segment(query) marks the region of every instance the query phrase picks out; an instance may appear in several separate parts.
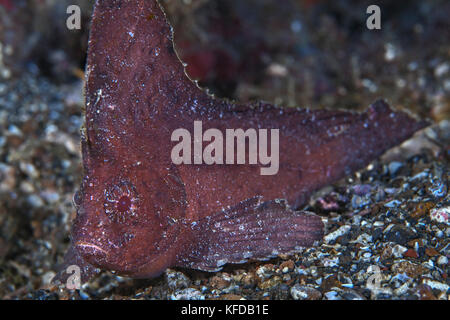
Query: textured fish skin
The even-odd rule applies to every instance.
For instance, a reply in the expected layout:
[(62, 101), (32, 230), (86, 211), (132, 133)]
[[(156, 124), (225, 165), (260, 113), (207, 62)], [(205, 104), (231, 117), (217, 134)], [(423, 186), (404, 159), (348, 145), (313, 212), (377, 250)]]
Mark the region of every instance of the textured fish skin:
[[(402, 142), (427, 124), (401, 112), (392, 110), (385, 101), (377, 101), (364, 113), (333, 110), (314, 110), (276, 107), (266, 103), (240, 104), (212, 97), (190, 80), (174, 49), (171, 28), (157, 1), (97, 0), (93, 16), (86, 73), (86, 119), (82, 140), (84, 178), (80, 189), (74, 197), (77, 215), (72, 232), (72, 246), (56, 280), (65, 281), (64, 267), (74, 263), (81, 265), (83, 282), (101, 269), (113, 270), (119, 274), (137, 278), (158, 276), (169, 266), (179, 266), (211, 271), (218, 270), (226, 263), (241, 263), (251, 259), (265, 259), (281, 253), (289, 253), (318, 243), (323, 237), (323, 225), (320, 217), (307, 212), (294, 210), (305, 204), (312, 192), (365, 166), (388, 149)], [(172, 147), (171, 134), (175, 129), (185, 128), (192, 132), (194, 120), (202, 121), (204, 131), (214, 127), (224, 132), (228, 128), (279, 129), (280, 166), (277, 175), (262, 176), (258, 165), (173, 165), (170, 156)]]

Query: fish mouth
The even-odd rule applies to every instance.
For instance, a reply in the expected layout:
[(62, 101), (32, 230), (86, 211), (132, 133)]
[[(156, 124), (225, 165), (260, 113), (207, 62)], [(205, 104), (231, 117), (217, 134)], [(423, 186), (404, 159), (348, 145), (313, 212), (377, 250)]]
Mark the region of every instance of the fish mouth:
[(99, 246), (93, 243), (83, 241), (79, 241), (75, 243), (75, 247), (78, 252), (89, 262), (93, 264), (96, 264), (102, 261), (105, 261), (108, 255), (108, 252)]

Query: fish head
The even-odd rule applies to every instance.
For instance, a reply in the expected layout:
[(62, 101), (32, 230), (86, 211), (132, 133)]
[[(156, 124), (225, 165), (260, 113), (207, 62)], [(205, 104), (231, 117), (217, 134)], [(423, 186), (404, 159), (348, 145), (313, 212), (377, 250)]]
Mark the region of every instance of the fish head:
[(141, 269), (145, 269), (145, 276), (154, 276), (160, 273), (173, 262), (173, 254), (176, 250), (175, 246), (182, 240), (180, 236), (185, 208), (185, 197), (184, 186), (174, 167), (164, 167), (162, 172), (153, 171), (144, 163), (134, 167), (124, 166), (120, 169), (106, 165), (91, 170), (85, 178), (79, 191), (75, 194), (74, 203), (77, 209), (77, 216), (74, 222), (72, 232), (72, 244), (81, 257), (94, 266), (102, 269), (114, 271), (120, 274), (138, 277)]

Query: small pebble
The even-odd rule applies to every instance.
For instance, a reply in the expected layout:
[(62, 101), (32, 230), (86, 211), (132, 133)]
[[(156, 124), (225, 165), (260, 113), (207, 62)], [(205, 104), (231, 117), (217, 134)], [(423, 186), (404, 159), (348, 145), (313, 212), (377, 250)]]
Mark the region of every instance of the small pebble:
[(294, 300), (317, 300), (321, 299), (322, 295), (319, 290), (318, 290), (314, 288), (303, 286), (297, 284), (292, 287), (291, 287), (290, 291), (291, 295)]
[(193, 288), (187, 288), (174, 292), (170, 297), (171, 300), (205, 300), (205, 296), (199, 291)]

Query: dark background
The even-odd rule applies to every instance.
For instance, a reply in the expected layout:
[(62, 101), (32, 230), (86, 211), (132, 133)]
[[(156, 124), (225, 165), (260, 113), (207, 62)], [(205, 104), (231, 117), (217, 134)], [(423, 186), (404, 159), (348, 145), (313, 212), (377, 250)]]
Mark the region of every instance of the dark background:
[[(408, 179), (420, 169), (407, 167), (419, 161), (420, 165), (447, 169), (449, 132), (448, 123), (450, 112), (450, 1), (368, 1), (276, 0), (167, 0), (162, 2), (174, 27), (176, 47), (182, 59), (188, 63), (188, 73), (218, 96), (244, 101), (260, 99), (281, 105), (317, 108), (339, 108), (363, 110), (377, 98), (385, 98), (395, 107), (412, 111), (420, 117), (431, 119), (436, 125), (432, 150), (419, 160), (404, 165), (403, 178)], [(105, 274), (84, 291), (68, 294), (49, 288), (49, 282), (69, 243), (70, 223), (75, 214), (71, 201), (82, 177), (79, 130), (83, 122), (83, 84), (89, 26), (93, 1), (70, 0), (0, 0), (0, 298), (43, 298), (136, 297), (136, 292), (150, 298), (167, 298), (174, 289), (167, 286), (164, 277), (148, 281), (125, 281)], [(69, 31), (66, 27), (66, 7), (77, 3), (82, 9), (82, 30)], [(381, 30), (367, 30), (366, 25), (366, 7), (375, 3), (381, 7)], [(394, 186), (401, 185), (395, 177), (383, 175), (383, 164), (376, 164), (373, 172), (367, 173), (364, 179), (378, 179)], [(213, 287), (218, 280), (212, 274), (188, 273), (191, 282)], [(251, 286), (249, 293), (233, 292), (250, 298), (268, 297)], [(280, 288), (267, 295), (271, 298), (290, 298)], [(339, 202), (341, 213), (356, 207), (349, 201)], [(256, 264), (243, 270), (254, 274)], [(301, 280), (281, 284), (289, 287)], [(439, 296), (430, 289), (431, 296)], [(375, 203), (366, 203), (365, 209)], [(362, 182), (356, 178), (352, 182)]]

